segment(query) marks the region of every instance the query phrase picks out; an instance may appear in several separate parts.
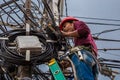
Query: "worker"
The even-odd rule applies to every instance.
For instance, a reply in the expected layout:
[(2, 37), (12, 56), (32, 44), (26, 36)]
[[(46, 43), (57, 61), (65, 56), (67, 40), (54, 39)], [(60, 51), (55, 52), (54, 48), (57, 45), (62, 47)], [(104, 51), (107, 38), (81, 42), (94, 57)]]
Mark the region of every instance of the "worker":
[(71, 17), (65, 17), (61, 22), (59, 27), (63, 36), (68, 37), (73, 37), (74, 41), (74, 46), (79, 48), (82, 55), (79, 55), (84, 58), (82, 59), (80, 59), (78, 55), (79, 54), (72, 53), (74, 54), (69, 55), (69, 56), (73, 63), (76, 71), (77, 80), (97, 80), (98, 71), (97, 60), (96, 61), (97, 55), (97, 47), (95, 43), (93, 38), (92, 37), (90, 30), (86, 24), (82, 21), (81, 21), (76, 18), (69, 16)]

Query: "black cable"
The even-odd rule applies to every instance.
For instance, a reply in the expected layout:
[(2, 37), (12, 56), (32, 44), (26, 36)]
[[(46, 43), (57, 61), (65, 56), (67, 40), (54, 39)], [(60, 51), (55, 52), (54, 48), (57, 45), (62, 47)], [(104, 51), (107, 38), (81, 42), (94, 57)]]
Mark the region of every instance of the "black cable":
[(32, 18), (34, 18), (34, 13), (36, 17), (38, 20), (39, 18), (36, 12), (34, 11), (37, 10), (38, 10), (38, 8), (34, 2), (30, 2), (34, 5), (31, 11)]
[[(1, 10), (0, 12), (1, 16), (4, 16), (4, 14), (5, 16), (4, 11)], [(5, 9), (3, 10), (8, 9), (8, 6), (6, 8), (2, 8)]]
[(0, 18), (3, 24), (4, 28), (3, 27), (5, 33), (7, 31), (7, 29), (3, 20), (2, 16), (0, 14)]
[[(40, 3), (38, 3), (39, 5), (39, 10), (40, 8), (40, 4), (42, 9), (44, 12), (44, 7), (41, 0), (36, 0)], [(43, 15), (42, 12), (41, 14)]]
[(36, 26), (38, 26), (38, 24), (37, 24), (31, 19), (29, 17), (18, 4), (18, 2), (17, 4), (15, 0), (11, 0), (13, 1), (14, 1), (14, 2), (19, 9), (21, 10), (28, 20), (29, 20)]
[[(11, 12), (14, 11), (19, 16), (17, 13), (21, 11), (18, 9), (18, 11), (14, 11), (17, 8), (17, 6), (13, 5), (10, 6), (11, 7), (11, 10), (7, 12), (8, 14), (14, 14)], [(13, 25), (12, 23), (10, 24), (10, 22), (8, 21), (10, 17), (9, 16), (6, 17), (6, 24), (8, 24), (8, 26), (10, 25), (10, 26), (15, 26), (15, 25)], [(12, 9), (12, 7), (16, 7)], [(15, 20), (20, 23), (19, 21)], [(22, 18), (21, 19), (24, 22)], [(19, 25), (16, 25), (16, 26), (19, 26)], [(12, 16), (13, 18), (15, 18)], [(8, 9), (6, 10), (7, 11)], [(9, 6), (8, 6), (9, 7)], [(20, 18), (20, 17), (19, 17)]]
[(12, 11), (13, 11), (20, 20), (25, 24), (25, 23), (21, 17), (13, 10), (15, 9), (11, 9), (13, 8), (4, 0), (3, 0), (8, 6), (11, 10)]
[(109, 65), (106, 67), (116, 68), (120, 69), (120, 67), (118, 66), (109, 66)]
[[(116, 24), (104, 23), (93, 22), (89, 22), (85, 21), (86, 24), (90, 24), (97, 25), (102, 25), (115, 26), (120, 26), (120, 24)], [(118, 19), (118, 21), (119, 21), (119, 20)]]
[(97, 59), (102, 62), (104, 61), (111, 62), (120, 63), (120, 60), (115, 60), (102, 58)]
[(6, 80), (13, 80), (9, 73), (5, 73), (4, 76)]
[(98, 60), (101, 66), (105, 67), (116, 68), (120, 68), (120, 64), (119, 66), (120, 61), (118, 60), (107, 59), (103, 58), (99, 58)]
[(120, 21), (120, 20), (116, 19), (107, 19), (97, 18), (87, 17), (83, 17), (73, 16), (77, 18), (78, 18), (91, 19), (95, 20), (99, 20), (112, 21)]
[[(42, 35), (32, 32), (31, 35), (35, 35), (38, 36), (38, 37), (40, 41), (41, 42), (45, 45), (43, 46), (46, 46), (46, 48), (42, 53), (32, 56), (31, 56), (30, 60), (31, 58), (30, 64), (32, 64), (36, 62), (38, 62), (35, 64), (40, 64), (41, 63), (49, 60), (54, 57), (55, 57), (54, 51), (55, 51), (52, 44), (50, 43), (46, 43), (45, 39), (42, 38)], [(4, 39), (2, 42), (1, 40), (1, 47), (2, 45), (1, 49), (2, 53), (0, 53), (0, 56), (4, 57), (6, 61), (10, 62), (11, 63), (20, 65), (24, 65), (28, 62), (25, 61), (25, 56), (23, 55), (18, 55), (20, 54), (16, 52), (18, 51), (15, 52), (9, 49), (7, 45), (8, 44), (8, 40), (7, 43)], [(20, 30), (19, 30), (18, 34), (16, 31), (18, 30), (13, 30), (13, 33), (12, 31), (8, 34), (12, 36), (9, 36), (10, 42), (12, 39), (13, 41), (15, 37), (20, 35), (24, 35), (20, 33), (19, 34)], [(25, 30), (23, 31), (24, 33), (25, 35)]]
[(42, 71), (36, 67), (34, 67), (34, 70), (38, 73), (41, 78), (42, 76), (42, 79), (47, 80), (49, 80), (48, 76), (47, 78), (46, 75), (44, 75)]
[[(5, 33), (6, 31), (3, 27), (2, 25), (0, 25), (0, 29)], [(5, 25), (3, 21), (2, 22), (4, 26), (5, 28)], [(2, 19), (1, 16), (0, 18)]]
[(24, 27), (19, 23), (9, 14), (2, 8), (1, 8), (5, 13), (6, 14), (13, 20), (14, 20), (19, 26)]
[[(32, 10), (31, 11), (32, 12), (31, 15), (33, 15), (33, 13), (35, 14), (36, 17), (34, 18), (39, 20), (40, 19), (39, 16), (43, 16), (43, 13), (41, 12), (39, 7), (40, 7), (40, 5), (42, 6), (42, 4), (41, 3), (39, 3), (39, 7), (33, 1), (31, 2), (33, 6), (32, 6)], [(38, 14), (35, 12), (36, 10), (38, 11)], [(33, 19), (34, 17), (32, 17)], [(39, 2), (39, 1), (37, 0)], [(42, 9), (44, 9), (42, 8)], [(33, 11), (33, 12), (32, 11)], [(38, 15), (39, 14), (39, 15)]]
[(110, 63), (100, 62), (101, 65), (113, 66), (120, 67), (120, 65), (118, 64)]
[[(119, 19), (108, 19), (100, 18), (88, 17), (84, 17), (76, 16), (72, 16), (80, 19), (82, 19), (80, 18), (87, 19), (99, 20), (112, 21), (120, 21)], [(65, 15), (61, 15), (63, 17), (67, 17)]]
[(52, 26), (57, 33), (52, 32), (55, 34), (55, 35), (57, 39), (58, 43), (60, 43), (61, 37), (61, 33), (58, 26), (57, 27), (54, 19), (54, 16), (47, 2), (45, 1), (47, 0), (42, 0), (43, 3), (46, 10), (47, 10), (50, 17), (52, 21)]
[[(8, 4), (12, 4), (14, 2), (10, 0), (11, 1), (5, 2), (7, 3), (0, 4), (0, 8), (7, 6)], [(20, 0), (15, 0), (18, 1)]]
[(39, 9), (40, 7), (40, 0), (37, 0), (38, 4)]
[(54, 16), (49, 6), (46, 1), (47, 0), (42, 0), (43, 3), (46, 10), (47, 10), (50, 17), (52, 21), (53, 26), (55, 27), (56, 25), (54, 18)]
[(101, 32), (92, 34), (93, 35), (97, 35), (97, 37), (101, 35), (103, 33), (105, 33), (115, 31), (120, 30), (120, 28), (115, 29), (105, 30)]
[(100, 50), (106, 51), (109, 50), (120, 50), (120, 48), (104, 48), (102, 49), (97, 49)]
[(5, 32), (4, 28), (0, 25), (0, 30), (5, 33)]
[(13, 11), (20, 20), (25, 24), (25, 23), (22, 19), (14, 10), (16, 8), (12, 9), (12, 7), (8, 4), (7, 3), (5, 0), (3, 0), (8, 6), (11, 10), (12, 11)]
[(68, 16), (68, 11), (67, 4), (67, 0), (65, 0), (65, 6), (66, 16)]
[(116, 24), (104, 23), (92, 22), (85, 22), (88, 24), (100, 25), (104, 25), (113, 26), (120, 26), (120, 24)]
[(105, 41), (109, 41), (120, 42), (120, 40), (119, 40), (107, 39), (95, 37), (92, 37), (96, 40)]

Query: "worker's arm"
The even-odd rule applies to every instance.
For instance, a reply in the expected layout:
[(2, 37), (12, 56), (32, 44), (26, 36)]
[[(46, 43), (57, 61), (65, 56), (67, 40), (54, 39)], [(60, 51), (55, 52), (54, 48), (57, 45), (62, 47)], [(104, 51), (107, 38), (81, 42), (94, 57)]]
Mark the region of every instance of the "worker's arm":
[(78, 31), (76, 29), (75, 31), (67, 32), (61, 31), (64, 36), (69, 37), (79, 37)]
[(87, 25), (83, 22), (81, 21), (82, 22), (76, 21), (74, 24), (76, 30), (78, 34), (77, 38), (78, 37), (81, 38), (85, 38), (90, 34), (90, 30)]

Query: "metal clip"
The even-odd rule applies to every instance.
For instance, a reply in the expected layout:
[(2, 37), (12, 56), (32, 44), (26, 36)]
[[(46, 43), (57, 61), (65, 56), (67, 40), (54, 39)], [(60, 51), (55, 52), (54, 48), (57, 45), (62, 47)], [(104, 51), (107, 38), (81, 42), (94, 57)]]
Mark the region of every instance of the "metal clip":
[(77, 55), (81, 61), (82, 59), (83, 61), (83, 56), (80, 50), (79, 52), (78, 50)]

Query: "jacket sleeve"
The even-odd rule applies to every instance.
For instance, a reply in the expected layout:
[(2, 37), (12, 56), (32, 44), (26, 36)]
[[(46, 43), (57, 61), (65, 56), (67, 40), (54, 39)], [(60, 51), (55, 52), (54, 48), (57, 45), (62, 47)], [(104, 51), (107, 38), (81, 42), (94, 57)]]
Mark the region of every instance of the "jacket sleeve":
[(79, 37), (80, 38), (84, 38), (88, 37), (89, 33), (90, 35), (90, 30), (86, 24), (84, 22), (80, 21), (76, 21), (74, 24), (75, 29), (78, 31)]

